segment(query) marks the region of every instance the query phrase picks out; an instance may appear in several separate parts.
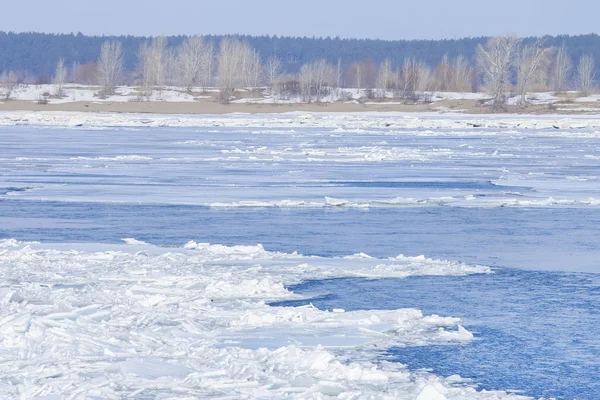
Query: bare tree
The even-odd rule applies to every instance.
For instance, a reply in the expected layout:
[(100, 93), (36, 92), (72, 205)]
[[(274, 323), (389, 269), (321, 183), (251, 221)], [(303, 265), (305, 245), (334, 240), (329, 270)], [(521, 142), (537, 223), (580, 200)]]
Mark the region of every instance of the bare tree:
[(356, 63), (354, 68), (355, 82), (355, 87), (358, 89), (359, 93), (363, 82), (362, 77), (363, 73), (362, 66), (360, 63)]
[(346, 76), (346, 86), (351, 87), (358, 89), (358, 94), (365, 84), (364, 80), (365, 70), (365, 66), (363, 62), (355, 62), (349, 66)]
[(321, 101), (322, 97), (326, 94), (326, 90), (329, 91), (330, 87), (335, 79), (335, 71), (334, 67), (330, 65), (323, 59), (322, 59), (314, 63), (315, 76), (316, 98), (317, 102)]
[(149, 97), (151, 93), (153, 80), (153, 73), (152, 58), (151, 49), (149, 43), (143, 43), (140, 47), (137, 57), (138, 57), (138, 64), (137, 66), (141, 81), (141, 88), (142, 93), (141, 96), (145, 97)]
[(322, 98), (330, 88), (336, 78), (336, 68), (329, 64), (323, 59), (309, 64), (304, 64), (301, 68), (299, 76), (302, 100), (311, 103), (314, 96), (315, 102), (320, 102)]
[(564, 91), (567, 87), (567, 83), (572, 67), (572, 61), (568, 53), (568, 51), (565, 45), (562, 45), (556, 52), (552, 70), (551, 81), (552, 87), (554, 91)]
[(433, 92), (435, 89), (435, 80), (431, 68), (423, 62), (420, 61), (417, 63), (416, 88), (422, 94), (425, 92)]
[(149, 91), (154, 86), (161, 86), (165, 84), (165, 82), (168, 58), (167, 45), (167, 39), (163, 36), (158, 36), (160, 37), (153, 38), (151, 42), (143, 43), (138, 53), (138, 67), (141, 77), (142, 85), (145, 91)]
[(250, 49), (247, 44), (235, 39), (230, 39), (226, 38), (221, 41), (218, 57), (218, 71), (219, 85), (221, 89), (221, 101), (225, 103), (229, 102), (230, 97), (234, 94), (236, 88), (241, 86), (249, 80), (248, 76), (252, 71), (249, 64), (251, 64), (250, 57)]
[(342, 61), (341, 57), (339, 58), (338, 58), (335, 75), (335, 86), (337, 93), (338, 98), (340, 97), (343, 80), (343, 76)]
[(418, 61), (414, 58), (408, 58), (404, 60), (401, 70), (401, 92), (402, 97), (413, 100), (417, 100), (418, 96), (417, 92), (419, 83), (419, 65)]
[(107, 41), (102, 44), (100, 56), (97, 63), (97, 72), (98, 82), (102, 88), (101, 93), (102, 97), (114, 94), (115, 89), (122, 77), (123, 71), (123, 59), (122, 46), (120, 42), (112, 41), (113, 42)]
[(542, 59), (539, 67), (534, 75), (532, 79), (531, 86), (531, 91), (540, 91), (545, 92), (549, 90), (548, 82), (549, 83), (554, 58), (555, 48), (551, 47), (552, 48), (546, 48), (546, 51)]
[(177, 50), (175, 71), (177, 71), (177, 76), (175, 80), (189, 91), (195, 86), (200, 86), (204, 88), (210, 87), (213, 83), (214, 61), (214, 47), (212, 43), (205, 41), (201, 36), (193, 36), (188, 38), (181, 44)]
[(314, 69), (314, 65), (311, 63), (302, 65), (299, 75), (300, 89), (302, 100), (310, 103), (312, 100), (312, 91), (314, 83), (314, 77), (315, 73)]
[(586, 96), (590, 94), (594, 86), (594, 81), (596, 72), (595, 65), (595, 61), (594, 57), (588, 54), (583, 54), (580, 58), (578, 65), (577, 72), (577, 80), (579, 88), (584, 96)]
[(520, 39), (511, 35), (505, 36), (498, 36), (490, 38), (485, 45), (479, 45), (477, 49), (477, 63), (483, 75), (483, 79), (487, 90), (493, 97), (493, 107), (497, 109), (503, 107), (506, 101), (506, 93), (510, 85), (510, 73), (515, 61), (515, 57), (520, 43)]
[(242, 69), (244, 84), (248, 88), (256, 89), (259, 85), (262, 67), (261, 66), (260, 57), (257, 51), (249, 46), (247, 43), (243, 43), (241, 47), (242, 61)]
[(60, 57), (57, 63), (56, 70), (53, 81), (54, 85), (56, 85), (56, 96), (60, 98), (64, 96), (64, 86), (66, 82), (67, 74), (67, 70), (65, 66), (65, 61), (63, 57)]
[(472, 83), (475, 73), (473, 67), (467, 60), (463, 55), (459, 55), (454, 61), (452, 90), (458, 92), (463, 92), (461, 93), (472, 91)]
[(192, 36), (185, 39), (177, 49), (177, 61), (179, 72), (179, 82), (187, 91), (191, 91), (193, 87), (200, 84), (202, 71), (204, 64), (207, 50), (208, 50), (203, 39), (198, 36)]
[(367, 60), (363, 60), (355, 62), (349, 66), (346, 76), (346, 84), (350, 87), (356, 88), (360, 90), (367, 89), (367, 90), (376, 88), (377, 85), (378, 67), (371, 59)]
[(154, 38), (152, 42), (151, 51), (154, 73), (154, 81), (155, 85), (160, 86), (165, 84), (167, 75), (167, 71), (171, 70), (169, 63), (173, 60), (169, 58), (170, 54), (168, 53), (167, 46), (168, 44), (166, 36), (159, 36)]
[(76, 71), (78, 71), (81, 67), (81, 66), (80, 62), (76, 61), (74, 61), (71, 66), (70, 72), (68, 78), (69, 82), (71, 82), (75, 83), (76, 75)]
[(283, 73), (283, 66), (280, 59), (275, 56), (270, 56), (267, 60), (264, 66), (264, 68), (267, 80), (267, 84), (269, 85), (272, 95), (277, 95), (277, 87), (278, 81), (280, 77)]
[(393, 84), (393, 74), (391, 62), (388, 58), (380, 66), (378, 75), (377, 80), (377, 87), (380, 89), (381, 93), (380, 93), (382, 98), (386, 97), (387, 90), (391, 88)]
[(205, 88), (212, 86), (213, 82), (214, 62), (215, 58), (214, 53), (214, 45), (211, 43), (205, 43), (205, 51), (202, 56), (201, 61), (200, 75), (199, 77), (201, 86)]
[(541, 47), (540, 43), (536, 43), (535, 45), (526, 45), (521, 48), (520, 52), (517, 53), (515, 64), (516, 64), (517, 80), (517, 94), (519, 97), (519, 104), (523, 106), (527, 103), (527, 92), (531, 90), (532, 85), (535, 81), (536, 77), (545, 72), (549, 63), (550, 49)]
[(402, 68), (397, 68), (393, 75), (393, 81), (394, 97), (399, 98), (403, 97), (403, 79)]
[(435, 79), (436, 83), (436, 90), (445, 92), (453, 90), (453, 83), (455, 72), (453, 67), (447, 54), (446, 53), (443, 57), (434, 74)]
[(7, 102), (11, 97), (14, 90), (18, 84), (18, 75), (13, 71), (4, 71), (0, 76), (0, 86), (2, 89), (2, 96)]
[(97, 71), (97, 67), (96, 63), (87, 63), (79, 66), (73, 73), (73, 82), (75, 83), (87, 85), (93, 85), (97, 83), (98, 77)]

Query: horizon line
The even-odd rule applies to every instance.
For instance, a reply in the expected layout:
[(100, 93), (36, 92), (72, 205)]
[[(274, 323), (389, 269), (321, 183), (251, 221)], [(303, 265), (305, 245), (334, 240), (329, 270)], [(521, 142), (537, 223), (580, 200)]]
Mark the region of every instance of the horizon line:
[[(115, 38), (151, 38), (163, 36), (168, 37), (190, 37), (194, 36), (209, 37), (242, 37), (259, 38), (263, 37), (285, 39), (305, 39), (328, 40), (352, 40), (367, 41), (390, 42), (429, 42), (470, 40), (485, 39), (496, 36), (513, 35), (512, 33), (507, 33), (495, 35), (466, 36), (462, 37), (429, 39), (418, 38), (408, 39), (385, 39), (369, 37), (353, 37), (331, 36), (301, 36), (270, 34), (224, 33), (192, 34), (158, 34), (152, 35), (130, 34), (87, 34), (80, 31), (76, 32), (54, 32), (32, 31), (10, 31), (0, 30), (0, 34), (11, 34), (15, 35), (30, 34), (34, 34), (52, 36), (83, 36), (93, 38), (106, 38), (110, 37)], [(536, 39), (548, 37), (558, 38), (563, 37), (574, 38), (588, 36), (599, 36), (599, 34), (594, 32), (580, 34), (546, 34), (539, 36), (532, 35), (526, 36), (516, 36), (523, 39)]]

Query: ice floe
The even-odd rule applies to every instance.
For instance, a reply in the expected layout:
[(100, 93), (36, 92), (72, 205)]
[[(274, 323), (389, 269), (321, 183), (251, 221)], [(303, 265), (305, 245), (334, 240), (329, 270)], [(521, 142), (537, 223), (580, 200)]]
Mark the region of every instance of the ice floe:
[(391, 345), (401, 346), (468, 343), (474, 336), (455, 318), (423, 315), (418, 309), (367, 311), (319, 310), (311, 306), (279, 307), (266, 305), (267, 300), (298, 298), (285, 286), (305, 280), (351, 276), (375, 278), (427, 275), (460, 275), (492, 272), (487, 267), (416, 257), (374, 258), (364, 254), (333, 258), (315, 257), (268, 251), (262, 246), (228, 246), (191, 242), (180, 248), (161, 248), (128, 237), (123, 245), (22, 243), (11, 239), (0, 241), (0, 301), (3, 305), (0, 311), (0, 397), (74, 399), (93, 398), (275, 398), (324, 399), (332, 396), (343, 399), (515, 399), (520, 397), (509, 393), (480, 391), (456, 377), (441, 378), (423, 371), (411, 371), (402, 365), (378, 360), (379, 351)]

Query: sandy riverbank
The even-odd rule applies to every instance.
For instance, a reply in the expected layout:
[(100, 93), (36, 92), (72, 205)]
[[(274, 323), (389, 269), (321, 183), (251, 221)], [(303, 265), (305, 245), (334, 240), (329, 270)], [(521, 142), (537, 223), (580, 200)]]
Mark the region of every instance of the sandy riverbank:
[[(297, 103), (289, 104), (240, 103), (222, 104), (217, 102), (207, 101), (186, 102), (166, 101), (97, 102), (81, 101), (69, 102), (54, 104), (39, 104), (35, 102), (23, 100), (12, 100), (0, 104), (0, 111), (62, 111), (95, 112), (151, 113), (170, 114), (215, 114), (238, 113), (281, 113), (294, 111), (317, 112), (375, 112), (379, 111), (402, 112), (429, 112), (442, 110), (441, 104), (418, 104), (412, 105), (387, 103), (373, 104), (343, 103), (330, 103), (308, 104)], [(456, 103), (457, 108), (466, 109), (471, 109), (475, 104)]]
[[(39, 104), (33, 101), (23, 100), (11, 100), (0, 104), (0, 111), (57, 111), (80, 112), (148, 113), (159, 114), (200, 114), (255, 113), (283, 113), (295, 111), (306, 112), (449, 112), (460, 112), (468, 114), (485, 114), (491, 112), (489, 108), (482, 106), (473, 100), (448, 100), (427, 104), (372, 103), (367, 104), (353, 103), (331, 103), (309, 104), (296, 103), (292, 104), (239, 103), (223, 104), (211, 101), (182, 102), (170, 101), (146, 101), (114, 102), (78, 101), (53, 104)], [(514, 106), (506, 109), (506, 113), (517, 114), (582, 114), (579, 110), (552, 109), (546, 105), (532, 105), (524, 108)], [(586, 105), (585, 113), (600, 113), (600, 105)]]

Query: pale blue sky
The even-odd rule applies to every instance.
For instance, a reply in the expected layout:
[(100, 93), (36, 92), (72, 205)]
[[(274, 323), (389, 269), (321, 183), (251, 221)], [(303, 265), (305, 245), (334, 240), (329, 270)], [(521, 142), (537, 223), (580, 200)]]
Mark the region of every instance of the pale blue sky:
[(86, 34), (131, 34), (135, 35), (178, 34), (222, 34), (226, 33), (269, 34), (300, 36), (330, 36), (393, 39), (436, 38), (452, 38), (509, 33), (524, 35), (599, 33), (600, 0), (593, 0), (354, 0), (215, 0), (21, 0), (6, 2), (0, 15), (0, 31), (82, 32)]

